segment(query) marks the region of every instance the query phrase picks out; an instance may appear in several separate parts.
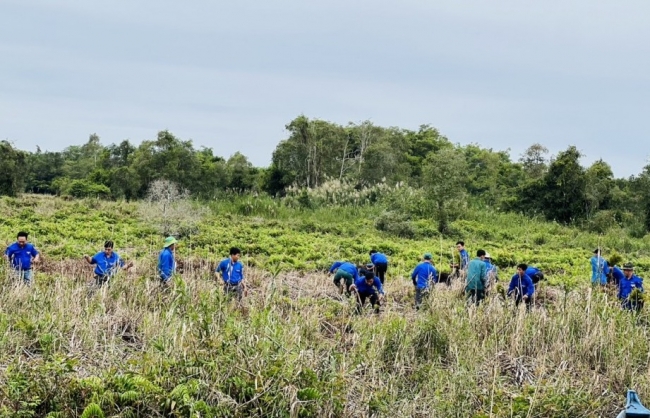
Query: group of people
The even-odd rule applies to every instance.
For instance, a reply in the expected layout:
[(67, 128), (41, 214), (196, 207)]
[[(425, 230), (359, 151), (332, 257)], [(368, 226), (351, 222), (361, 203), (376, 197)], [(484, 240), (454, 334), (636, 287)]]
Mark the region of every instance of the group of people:
[[(452, 274), (439, 274), (433, 263), (432, 253), (425, 253), (420, 263), (416, 265), (411, 274), (415, 297), (415, 309), (420, 309), (422, 302), (434, 285), (443, 282), (449, 285), (451, 277), (464, 279), (464, 290), (468, 303), (478, 305), (485, 299), (488, 290), (498, 279), (498, 268), (492, 263), (490, 254), (483, 250), (478, 250), (474, 259), (470, 258), (463, 241), (457, 241), (456, 246), (459, 262), (451, 264)], [(334, 274), (334, 285), (349, 296), (353, 294), (357, 294), (357, 309), (359, 313), (368, 299), (377, 313), (386, 294), (383, 287), (388, 266), (388, 256), (373, 249), (369, 252), (371, 262), (361, 267), (347, 261), (335, 261), (329, 269), (329, 274)], [(608, 280), (616, 284), (622, 308), (628, 310), (639, 310), (643, 305), (643, 298), (634, 294), (635, 289), (639, 292), (643, 293), (643, 280), (634, 274), (634, 266), (630, 263), (625, 263), (621, 268), (609, 265), (600, 255), (600, 251), (596, 250), (591, 262), (593, 271), (592, 282), (606, 284)], [(513, 298), (516, 306), (523, 302), (526, 306), (527, 312), (531, 308), (535, 291), (538, 283), (546, 278), (540, 268), (521, 263), (516, 266), (516, 273), (511, 277), (506, 296)]]
[[(456, 277), (464, 279), (467, 302), (478, 305), (485, 299), (486, 292), (498, 279), (498, 269), (491, 261), (491, 256), (483, 249), (478, 250), (474, 259), (470, 258), (463, 241), (458, 241), (456, 245), (459, 262), (451, 264), (452, 274), (439, 273), (434, 265), (432, 253), (425, 253), (420, 263), (416, 265), (411, 274), (411, 278), (415, 291), (415, 308), (419, 309), (424, 299), (435, 284), (443, 282), (448, 284), (451, 278)], [(335, 261), (329, 269), (329, 274), (334, 274), (333, 282), (341, 294), (357, 295), (357, 312), (361, 312), (368, 300), (377, 313), (385, 296), (384, 286), (389, 265), (388, 256), (374, 249), (369, 252), (369, 263), (360, 267), (348, 261)], [(601, 255), (600, 249), (596, 249), (591, 259), (592, 273), (592, 284), (614, 283), (618, 288), (618, 296), (624, 309), (639, 310), (643, 305), (643, 298), (638, 294), (643, 292), (643, 279), (635, 275), (633, 263), (626, 263), (620, 268), (610, 264)], [(22, 231), (17, 234), (17, 240), (6, 248), (4, 256), (9, 263), (14, 277), (28, 285), (33, 282), (33, 265), (40, 261), (40, 253), (28, 240), (28, 233)], [(227, 258), (223, 259), (215, 269), (215, 278), (222, 281), (224, 292), (241, 300), (247, 293), (244, 277), (244, 264), (240, 261), (241, 253), (240, 248), (232, 247)], [(120, 269), (127, 270), (134, 266), (132, 261), (126, 263), (114, 250), (114, 242), (109, 240), (104, 243), (104, 249), (93, 256), (84, 255), (84, 259), (94, 267), (94, 280), (96, 286), (104, 286)], [(512, 276), (506, 295), (513, 298), (517, 306), (523, 301), (530, 310), (537, 283), (544, 279), (544, 274), (538, 268), (521, 263), (517, 267), (516, 273)], [(176, 270), (175, 252), (178, 242), (173, 236), (164, 239), (163, 248), (158, 257), (157, 273), (162, 285), (169, 285)]]
[[(17, 235), (17, 240), (5, 250), (4, 257), (10, 264), (13, 277), (27, 285), (31, 285), (33, 281), (33, 268), (40, 260), (40, 253), (28, 240), (28, 232), (21, 231)], [(114, 249), (114, 242), (109, 240), (104, 243), (103, 250), (92, 256), (84, 255), (83, 259), (89, 264), (94, 266), (94, 284), (99, 287), (106, 285), (119, 270), (128, 270), (134, 265), (133, 261), (125, 262)], [(240, 261), (241, 253), (240, 248), (232, 247), (229, 256), (220, 262), (215, 271), (216, 278), (222, 280), (225, 293), (236, 295), (240, 301), (246, 293), (246, 288), (244, 280), (244, 264)], [(162, 285), (168, 286), (176, 270), (175, 250), (178, 243), (176, 238), (169, 236), (164, 241), (163, 248), (158, 257), (157, 272)]]
[(592, 276), (591, 281), (593, 286), (612, 284), (618, 288), (618, 297), (621, 302), (622, 308), (628, 310), (640, 310), (643, 306), (643, 297), (639, 295), (644, 293), (643, 284), (643, 279), (639, 277), (635, 274), (635, 268), (633, 264), (629, 262), (625, 263), (620, 267), (608, 262), (602, 255), (600, 248), (596, 248), (590, 260), (592, 271)]
[[(334, 274), (333, 282), (341, 294), (346, 293), (349, 297), (354, 293), (357, 297), (357, 312), (361, 312), (367, 300), (378, 313), (385, 294), (383, 287), (388, 266), (388, 256), (373, 249), (369, 252), (370, 262), (360, 267), (349, 261), (337, 261), (332, 264), (329, 270), (329, 274)], [(449, 284), (450, 277), (461, 277), (465, 279), (465, 291), (468, 301), (477, 305), (485, 298), (486, 291), (492, 283), (498, 281), (498, 269), (491, 261), (490, 255), (483, 250), (478, 250), (476, 258), (471, 261), (463, 241), (458, 241), (456, 245), (459, 255), (459, 263), (452, 263), (452, 275), (445, 274), (445, 283)], [(517, 268), (517, 273), (512, 277), (507, 294), (513, 297), (518, 306), (523, 300), (529, 310), (536, 283), (544, 279), (543, 273), (535, 267), (520, 264)], [(411, 278), (415, 292), (415, 309), (419, 310), (424, 299), (434, 285), (441, 282), (441, 276), (433, 263), (433, 257), (431, 253), (425, 253), (420, 263), (416, 265), (411, 274)]]

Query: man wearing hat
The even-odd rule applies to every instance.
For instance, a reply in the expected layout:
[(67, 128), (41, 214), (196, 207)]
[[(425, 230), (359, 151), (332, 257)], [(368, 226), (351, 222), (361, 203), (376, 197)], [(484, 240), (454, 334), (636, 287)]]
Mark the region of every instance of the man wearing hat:
[(634, 289), (639, 289), (640, 292), (643, 292), (643, 280), (634, 274), (634, 267), (632, 263), (625, 263), (623, 266), (623, 270), (624, 278), (619, 283), (619, 290), (618, 297), (621, 301), (622, 308), (628, 310), (641, 310), (644, 301), (631, 297)]
[(594, 250), (594, 256), (590, 259), (592, 270), (592, 276), (591, 281), (593, 285), (599, 284), (603, 286), (607, 284), (607, 275), (609, 272), (609, 268), (606, 260), (602, 256), (599, 248)]
[(172, 236), (168, 236), (164, 242), (164, 247), (159, 256), (158, 263), (158, 272), (161, 280), (161, 284), (168, 285), (172, 276), (174, 273), (176, 268), (175, 255), (175, 251), (177, 244), (177, 240)]
[(411, 276), (415, 290), (415, 306), (416, 310), (419, 310), (424, 296), (428, 295), (431, 282), (436, 283), (438, 282), (438, 273), (432, 262), (432, 254), (426, 252), (423, 257), (423, 261), (415, 267)]

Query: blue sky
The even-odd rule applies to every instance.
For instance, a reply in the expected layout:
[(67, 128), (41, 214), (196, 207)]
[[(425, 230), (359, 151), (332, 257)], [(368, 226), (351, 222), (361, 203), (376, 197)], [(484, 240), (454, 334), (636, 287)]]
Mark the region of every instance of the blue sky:
[(85, 143), (90, 133), (97, 133), (105, 144), (129, 139), (136, 144), (164, 129), (226, 157), (240, 150), (257, 166), (268, 165), (275, 145), (287, 136), (283, 126), (300, 114), (344, 124), (369, 120), (379, 125), (415, 129), (422, 124), (431, 124), (454, 142), (510, 151), (514, 160), (535, 141), (545, 145), (553, 154), (575, 144), (585, 155), (585, 166), (600, 157), (609, 162), (618, 178), (639, 173), (650, 157), (650, 2), (646, 0), (608, 1), (595, 0), (493, 1), (358, 0), (278, 1), (64, 0), (1, 0), (0, 7), (0, 136), (23, 149), (63, 150), (66, 146)]

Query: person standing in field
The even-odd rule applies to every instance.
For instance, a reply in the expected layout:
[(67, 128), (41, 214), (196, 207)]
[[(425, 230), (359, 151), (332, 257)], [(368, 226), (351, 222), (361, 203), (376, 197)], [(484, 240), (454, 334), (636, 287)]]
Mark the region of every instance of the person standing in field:
[(642, 293), (644, 292), (643, 285), (643, 279), (642, 279), (634, 274), (634, 265), (631, 263), (625, 263), (623, 266), (623, 272), (624, 276), (619, 283), (619, 288), (618, 297), (621, 302), (621, 307), (626, 310), (632, 310), (639, 311), (643, 305), (643, 301), (641, 297), (633, 294), (633, 291), (637, 289)]
[(528, 266), (525, 264), (519, 264), (517, 267), (517, 273), (512, 277), (507, 294), (507, 296), (514, 296), (516, 306), (519, 306), (522, 300), (526, 303), (526, 311), (530, 311), (532, 301), (532, 297), (535, 291), (535, 287), (532, 280), (526, 273)]
[(381, 302), (385, 294), (380, 280), (371, 272), (367, 272), (364, 277), (358, 278), (355, 281), (350, 287), (350, 291), (356, 293), (357, 299), (357, 304), (356, 313), (360, 314), (367, 299), (369, 300), (375, 311), (375, 313), (379, 313)]
[(459, 253), (460, 261), (460, 262), (459, 266), (461, 271), (464, 271), (468, 269), (469, 263), (470, 262), (469, 255), (465, 248), (465, 244), (464, 241), (459, 241), (456, 243), (456, 247)]
[(112, 277), (118, 270), (120, 268), (127, 270), (133, 266), (133, 262), (132, 261), (127, 264), (124, 261), (117, 253), (113, 251), (114, 243), (110, 239), (104, 243), (104, 251), (99, 252), (92, 257), (88, 255), (84, 255), (84, 259), (91, 265), (95, 265), (94, 274), (95, 284), (100, 287), (104, 284), (109, 282)]
[(590, 260), (592, 271), (592, 276), (591, 281), (592, 285), (599, 284), (603, 286), (607, 284), (607, 275), (609, 272), (609, 267), (606, 260), (602, 257), (601, 252), (599, 248), (594, 250), (594, 255)]
[(374, 249), (372, 249), (369, 253), (371, 261), (374, 266), (374, 272), (376, 276), (378, 276), (383, 286), (385, 283), (385, 276), (387, 272), (388, 266), (388, 259), (386, 255)]
[(172, 277), (176, 270), (175, 251), (177, 244), (177, 240), (172, 236), (170, 236), (165, 239), (163, 249), (159, 255), (158, 264), (158, 273), (161, 280), (161, 284), (165, 285), (169, 285)]
[(236, 247), (231, 247), (229, 253), (229, 257), (222, 260), (215, 270), (215, 275), (218, 280), (220, 274), (224, 284), (224, 295), (236, 295), (238, 300), (240, 303), (246, 291), (246, 288), (244, 280), (244, 264), (240, 261), (241, 253), (240, 249)]
[(423, 261), (415, 267), (411, 275), (412, 282), (415, 288), (415, 309), (419, 310), (424, 297), (429, 294), (430, 284), (438, 282), (438, 273), (432, 262), (432, 254), (426, 253), (423, 257)]
[(329, 274), (335, 273), (333, 282), (338, 289), (340, 294), (341, 294), (345, 291), (348, 296), (350, 296), (351, 292), (350, 288), (359, 277), (358, 269), (354, 264), (344, 261), (337, 261), (330, 267)]
[(484, 260), (486, 252), (481, 249), (477, 251), (477, 257), (469, 262), (467, 270), (466, 282), (465, 289), (467, 300), (478, 306), (485, 297), (485, 292), (487, 277), (487, 268)]
[(458, 241), (456, 244), (456, 248), (458, 252), (458, 263), (455, 262), (455, 257), (453, 257), (451, 265), (452, 271), (450, 277), (455, 279), (456, 278), (462, 278), (464, 273), (466, 273), (469, 262), (469, 256), (465, 248), (464, 241)]
[(18, 280), (22, 280), (24, 284), (31, 285), (33, 278), (33, 274), (32, 265), (38, 263), (40, 259), (40, 255), (37, 249), (32, 244), (28, 242), (28, 232), (20, 231), (17, 235), (17, 241), (6, 248), (4, 255), (5, 259), (10, 263), (13, 271), (13, 277)]
[(498, 269), (496, 265), (492, 264), (490, 254), (486, 252), (484, 259), (486, 266), (487, 279), (486, 284), (486, 289), (490, 288), (491, 284), (498, 281)]

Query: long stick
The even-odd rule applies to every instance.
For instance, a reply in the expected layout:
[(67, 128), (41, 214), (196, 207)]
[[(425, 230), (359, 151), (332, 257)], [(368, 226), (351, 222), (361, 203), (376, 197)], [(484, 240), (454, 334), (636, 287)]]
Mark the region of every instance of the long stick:
[(598, 277), (597, 279), (600, 283), (598, 284), (602, 284), (602, 283), (603, 266), (601, 266), (601, 239), (602, 235), (603, 234), (599, 235), (597, 250), (597, 267)]

